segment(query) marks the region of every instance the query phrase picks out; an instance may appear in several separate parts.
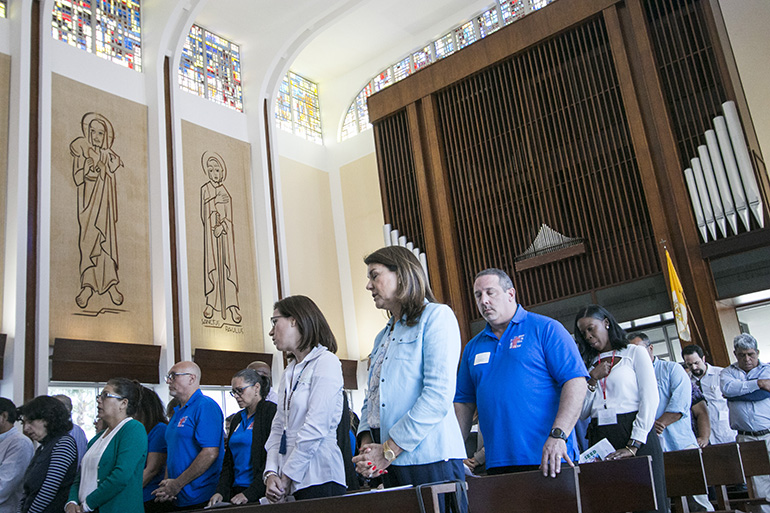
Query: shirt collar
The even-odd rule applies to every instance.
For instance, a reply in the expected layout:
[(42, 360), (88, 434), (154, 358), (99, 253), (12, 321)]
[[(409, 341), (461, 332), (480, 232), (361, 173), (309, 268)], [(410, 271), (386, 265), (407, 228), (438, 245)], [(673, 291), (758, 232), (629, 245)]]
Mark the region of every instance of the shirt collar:
[(4, 433), (0, 434), (0, 442), (4, 441), (7, 437), (11, 436), (16, 432), (16, 428), (17, 427), (13, 426), (9, 430)]
[[(517, 304), (517, 308), (512, 318), (509, 322), (504, 333), (510, 329), (515, 324), (521, 324), (527, 318), (528, 312), (519, 304)], [(496, 339), (499, 339), (494, 333), (489, 323), (487, 323), (483, 332), (487, 335)]]

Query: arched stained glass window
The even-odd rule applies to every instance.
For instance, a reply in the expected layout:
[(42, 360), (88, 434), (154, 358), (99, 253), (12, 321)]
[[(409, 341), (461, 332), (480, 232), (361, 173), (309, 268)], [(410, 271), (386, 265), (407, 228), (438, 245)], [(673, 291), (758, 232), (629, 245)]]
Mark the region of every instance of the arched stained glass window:
[(280, 84), (276, 105), (276, 124), (283, 130), (294, 134), (319, 144), (323, 144), (320, 115), (320, 105), (317, 84), (293, 72), (289, 71)]
[(421, 48), (413, 50), (410, 54), (373, 77), (356, 96), (346, 113), (339, 136), (342, 141), (371, 127), (368, 116), (367, 98), (372, 94), (401, 80), (413, 73), (481, 39), (527, 14), (539, 9), (555, 0), (499, 0), (494, 4), (476, 16), (454, 28), (444, 35)]
[(141, 17), (139, 0), (55, 0), (52, 12), (52, 36), (56, 39), (129, 68), (141, 71)]
[(238, 111), (243, 112), (240, 57), (239, 46), (197, 25), (192, 25), (183, 49), (179, 67), (178, 80), (181, 89)]

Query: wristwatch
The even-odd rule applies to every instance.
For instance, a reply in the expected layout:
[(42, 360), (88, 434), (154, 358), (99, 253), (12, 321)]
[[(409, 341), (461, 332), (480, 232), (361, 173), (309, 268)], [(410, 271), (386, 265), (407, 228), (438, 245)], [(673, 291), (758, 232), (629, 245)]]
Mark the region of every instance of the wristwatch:
[(396, 459), (396, 454), (390, 447), (387, 440), (383, 444), (383, 454), (385, 458), (388, 462), (391, 462)]
[(568, 438), (567, 434), (561, 429), (557, 427), (551, 430), (549, 434), (550, 437), (555, 438), (561, 439), (567, 442)]

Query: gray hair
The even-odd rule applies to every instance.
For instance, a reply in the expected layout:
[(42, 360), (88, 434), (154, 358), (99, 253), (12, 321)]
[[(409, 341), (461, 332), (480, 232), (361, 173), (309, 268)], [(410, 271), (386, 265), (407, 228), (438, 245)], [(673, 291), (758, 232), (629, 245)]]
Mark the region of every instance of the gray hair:
[(483, 270), (476, 275), (474, 279), (474, 282), (483, 276), (492, 275), (497, 277), (499, 281), (501, 288), (505, 291), (514, 288), (512, 280), (506, 272), (500, 269), (496, 268), (490, 268)]
[(250, 385), (254, 385), (260, 382), (259, 375), (256, 370), (247, 368), (239, 371), (234, 374), (233, 378), (241, 378)]
[(735, 350), (741, 349), (748, 350), (752, 349), (754, 350), (758, 350), (757, 341), (753, 336), (747, 333), (742, 333), (734, 338), (733, 344)]
[(644, 343), (645, 347), (650, 347), (651, 341), (647, 335), (643, 332), (634, 332), (627, 335), (627, 341), (630, 342), (637, 338), (638, 338)]

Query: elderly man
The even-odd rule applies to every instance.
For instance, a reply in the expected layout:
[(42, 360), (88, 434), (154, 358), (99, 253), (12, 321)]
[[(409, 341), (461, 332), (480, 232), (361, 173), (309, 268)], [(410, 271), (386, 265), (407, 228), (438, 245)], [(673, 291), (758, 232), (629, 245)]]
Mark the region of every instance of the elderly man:
[(272, 371), (270, 366), (266, 363), (262, 361), (253, 361), (246, 367), (255, 371), (260, 375), (267, 378), (270, 384), (270, 390), (265, 398), (266, 400), (277, 404), (277, 393), (272, 385)]
[(474, 293), (479, 311), (487, 322), (486, 328), (466, 345), (460, 364), (455, 399), (455, 410), (464, 438), (468, 436), (474, 412), (478, 409), (480, 430), (484, 433), (487, 473), (492, 474), (529, 470), (540, 467), (544, 475), (557, 476), (563, 458), (571, 465), (578, 454), (572, 431), (583, 404), (588, 374), (574, 341), (565, 328), (555, 320), (527, 311), (516, 302), (515, 290), (509, 276), (501, 269), (487, 269), (477, 275), (474, 282)]
[(734, 442), (736, 437), (736, 432), (730, 428), (727, 401), (722, 394), (720, 387), (720, 379), (721, 367), (713, 366), (705, 362), (703, 349), (696, 345), (687, 345), (682, 350), (682, 357), (691, 374), (691, 379), (701, 390), (707, 402), (707, 406), (711, 431), (709, 439), (710, 443), (714, 444)]
[[(728, 402), (730, 426), (738, 432), (737, 441), (741, 442), (757, 440), (764, 440), (770, 452), (770, 364), (760, 362), (756, 338), (748, 334), (742, 334), (735, 337), (733, 342), (735, 355), (737, 362), (722, 370), (720, 375), (721, 389)], [(758, 497), (770, 498), (770, 476), (752, 477), (755, 492)], [(770, 513), (770, 506), (762, 506), (763, 513)]]
[(32, 441), (16, 429), (14, 425), (17, 419), (17, 410), (13, 402), (6, 398), (0, 398), (0, 513), (16, 513), (22, 494), (22, 489), (24, 474), (32, 458), (34, 449)]
[(171, 368), (166, 377), (170, 395), (179, 401), (179, 406), (175, 408), (166, 430), (167, 452), (167, 466), (166, 477), (153, 493), (158, 501), (164, 502), (176, 499), (177, 510), (201, 509), (207, 505), (209, 499), (216, 491), (224, 455), (223, 413), (215, 401), (203, 395), (199, 388), (201, 373), (200, 369), (194, 362), (184, 361), (176, 364)]
[[(689, 449), (698, 447), (698, 443), (692, 429), (691, 418), (692, 384), (682, 366), (675, 362), (662, 360), (654, 356), (652, 344), (648, 336), (641, 331), (627, 335), (629, 343), (645, 348), (648, 352), (653, 363), (659, 394), (659, 401), (654, 428), (660, 438), (662, 448), (665, 452)], [(707, 511), (714, 510), (706, 494), (692, 497), (695, 501)]]

